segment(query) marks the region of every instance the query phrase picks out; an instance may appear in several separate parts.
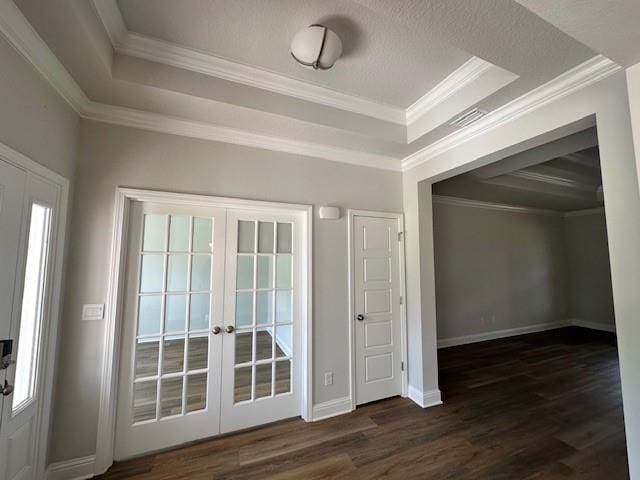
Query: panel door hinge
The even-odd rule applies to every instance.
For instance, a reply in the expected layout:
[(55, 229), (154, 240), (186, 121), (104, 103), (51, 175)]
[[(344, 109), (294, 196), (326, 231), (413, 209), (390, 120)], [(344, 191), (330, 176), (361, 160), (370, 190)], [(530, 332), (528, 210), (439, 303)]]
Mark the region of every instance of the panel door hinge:
[(403, 238), (404, 232), (400, 231), (399, 233), (398, 231), (398, 241), (401, 242)]
[(399, 304), (402, 305), (403, 305), (403, 298), (401, 295), (399, 299)]
[(401, 361), (401, 371), (404, 371), (404, 361)]

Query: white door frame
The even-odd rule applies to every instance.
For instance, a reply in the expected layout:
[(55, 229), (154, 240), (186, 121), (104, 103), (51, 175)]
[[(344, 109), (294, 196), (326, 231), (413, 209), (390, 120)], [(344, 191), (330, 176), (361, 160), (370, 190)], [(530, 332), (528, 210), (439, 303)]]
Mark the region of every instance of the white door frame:
[(405, 259), (404, 236), (404, 217), (402, 213), (391, 213), (349, 209), (347, 213), (348, 217), (348, 235), (349, 307), (348, 325), (349, 339), (349, 386), (352, 411), (356, 409), (355, 346), (355, 326), (354, 322), (355, 308), (355, 269), (354, 260), (355, 256), (354, 249), (354, 217), (359, 216), (377, 218), (395, 219), (398, 223), (398, 231), (400, 235), (399, 250), (400, 294), (403, 300), (401, 306), (401, 356), (403, 364), (402, 377), (402, 396), (406, 398), (408, 387), (407, 383), (408, 379), (407, 374), (408, 367), (407, 360), (407, 341), (405, 281)]
[(306, 258), (306, 287), (302, 299), (305, 318), (301, 319), (302, 335), (302, 387), (300, 407), (300, 414), (305, 421), (311, 421), (312, 415), (312, 270), (312, 235), (313, 207), (309, 205), (269, 202), (203, 195), (176, 193), (120, 187), (116, 189), (109, 280), (105, 317), (105, 334), (103, 348), (98, 426), (94, 474), (102, 474), (112, 465), (114, 456), (115, 427), (122, 321), (126, 254), (128, 221), (130, 204), (134, 201), (173, 204), (171, 205), (202, 206), (235, 209), (246, 209), (272, 211), (280, 210), (301, 215), (304, 226), (303, 230), (305, 250), (302, 254), (302, 258)]
[(0, 142), (0, 159), (26, 172), (28, 176), (43, 179), (54, 186), (57, 190), (51, 226), (51, 254), (49, 267), (51, 273), (49, 279), (51, 287), (46, 300), (44, 318), (50, 320), (42, 324), (42, 374), (38, 388), (41, 393), (36, 415), (35, 450), (36, 454), (34, 478), (45, 478), (53, 389), (55, 370), (56, 348), (61, 313), (62, 277), (64, 269), (64, 262), (65, 240), (67, 228), (67, 214), (69, 191), (69, 180), (62, 176), (35, 162), (24, 155)]

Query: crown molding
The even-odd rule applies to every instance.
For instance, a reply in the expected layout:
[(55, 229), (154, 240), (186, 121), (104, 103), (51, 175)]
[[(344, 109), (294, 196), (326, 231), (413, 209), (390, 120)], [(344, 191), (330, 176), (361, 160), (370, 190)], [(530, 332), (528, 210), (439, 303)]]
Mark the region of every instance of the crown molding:
[(544, 106), (555, 100), (559, 99), (597, 82), (622, 69), (622, 67), (602, 55), (598, 55), (560, 75), (554, 79), (493, 111), (480, 120), (433, 143), (404, 158), (402, 162), (403, 171), (407, 171), (449, 150)]
[(355, 165), (394, 171), (400, 171), (401, 167), (399, 158), (392, 157), (327, 145), (301, 141), (201, 122), (123, 107), (90, 102), (88, 108), (82, 115), (85, 119), (147, 130), (245, 146), (317, 158)]
[(594, 215), (605, 215), (605, 207), (595, 207), (597, 208), (586, 209), (567, 212), (563, 215), (567, 218), (572, 217), (576, 217)]
[(453, 95), (470, 84), (484, 73), (491, 69), (494, 65), (477, 57), (472, 57), (422, 97), (406, 109), (406, 123), (411, 124), (445, 101)]
[(433, 195), (432, 198), (433, 203), (442, 204), (465, 207), (478, 208), (489, 210), (503, 211), (513, 213), (520, 213), (559, 217), (563, 217), (565, 213), (558, 211), (519, 206), (490, 202), (455, 197), (447, 196)]
[(574, 180), (541, 173), (528, 170), (520, 170), (507, 173), (504, 175), (526, 180), (539, 182), (572, 189), (589, 192), (595, 194), (597, 187)]
[(148, 130), (283, 152), (357, 165), (395, 171), (400, 171), (400, 159), (382, 155), (264, 134), (138, 110), (99, 103), (90, 100), (20, 11), (12, 0), (0, 0), (0, 31), (11, 44), (25, 57), (59, 94), (82, 118)]

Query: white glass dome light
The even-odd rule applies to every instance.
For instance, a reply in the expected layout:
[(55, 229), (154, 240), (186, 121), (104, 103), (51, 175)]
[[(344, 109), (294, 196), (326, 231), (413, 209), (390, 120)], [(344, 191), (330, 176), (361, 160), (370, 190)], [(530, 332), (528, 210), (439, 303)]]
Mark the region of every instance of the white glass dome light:
[(335, 63), (342, 53), (342, 43), (339, 37), (325, 26), (315, 24), (307, 27), (298, 32), (294, 37), (291, 44), (291, 54), (296, 61), (302, 65), (309, 68), (325, 70), (330, 69)]

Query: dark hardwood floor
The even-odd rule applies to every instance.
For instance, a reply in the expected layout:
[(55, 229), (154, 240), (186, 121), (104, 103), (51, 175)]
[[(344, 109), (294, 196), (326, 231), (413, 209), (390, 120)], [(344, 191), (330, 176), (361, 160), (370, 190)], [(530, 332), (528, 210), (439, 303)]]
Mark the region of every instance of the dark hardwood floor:
[(627, 479), (628, 475), (616, 347), (612, 335), (574, 328), (560, 330), (446, 349), (439, 351), (440, 379), (445, 405), (423, 410), (407, 399), (395, 398), (360, 407), (354, 413), (314, 423), (291, 420), (114, 465), (102, 479), (305, 479), (439, 479), (480, 480)]

